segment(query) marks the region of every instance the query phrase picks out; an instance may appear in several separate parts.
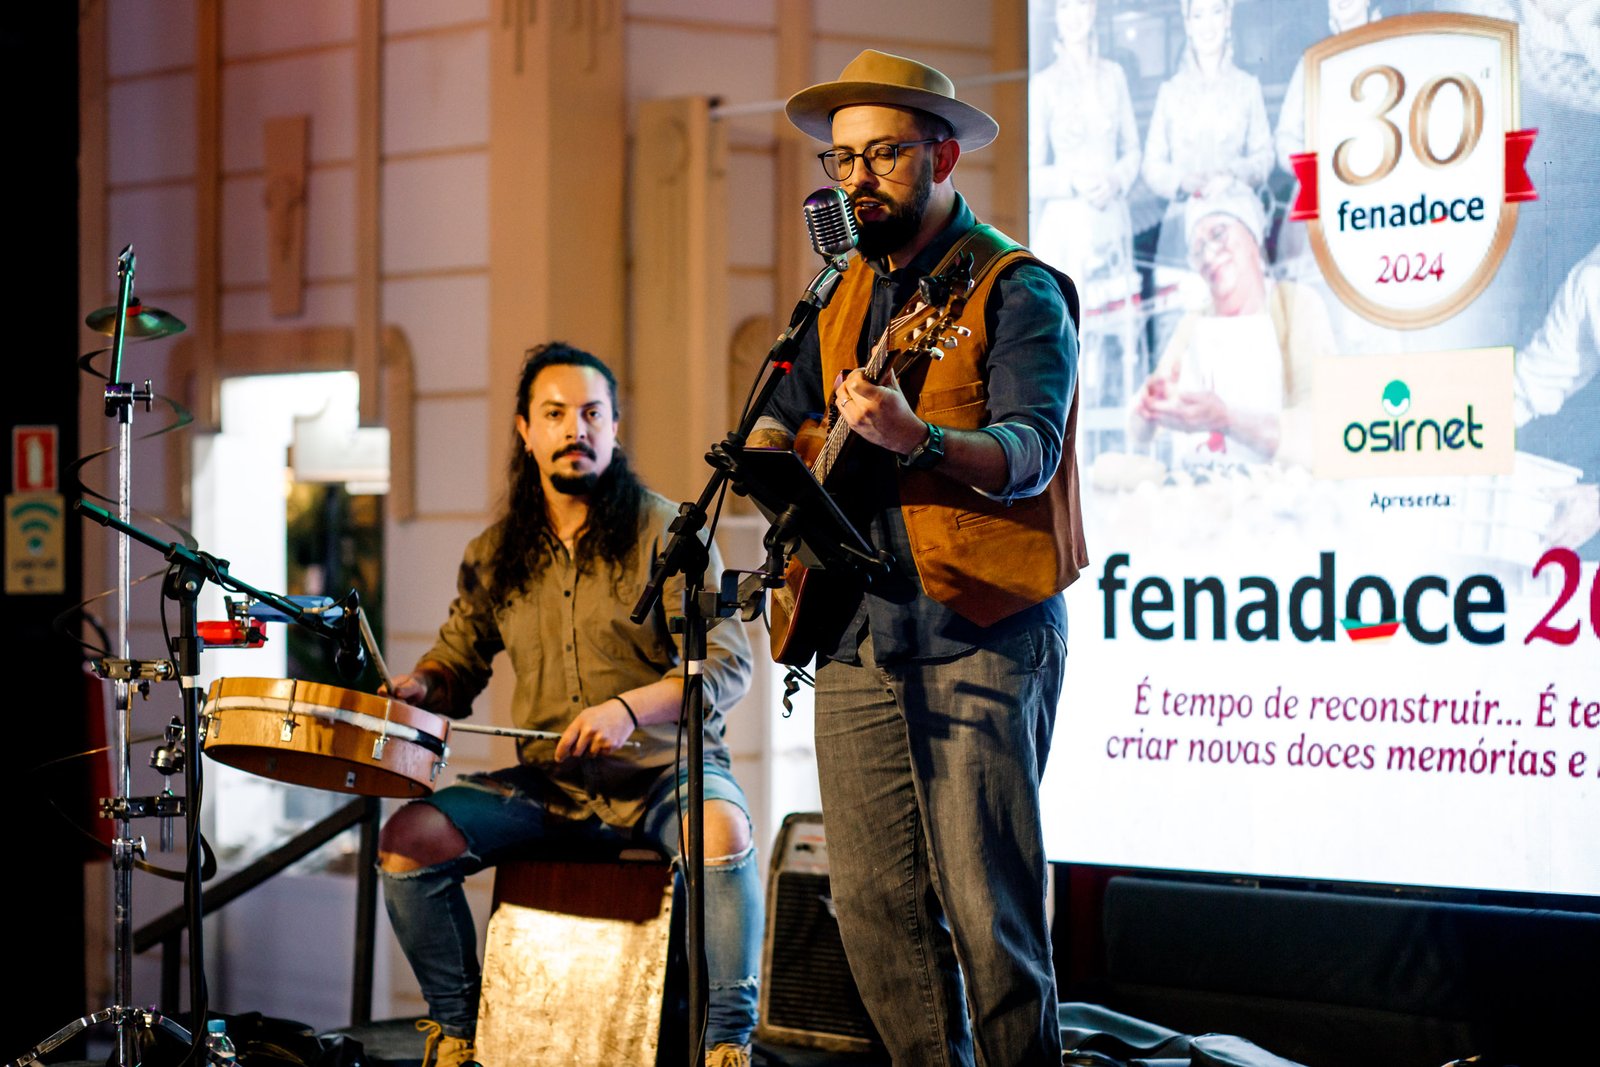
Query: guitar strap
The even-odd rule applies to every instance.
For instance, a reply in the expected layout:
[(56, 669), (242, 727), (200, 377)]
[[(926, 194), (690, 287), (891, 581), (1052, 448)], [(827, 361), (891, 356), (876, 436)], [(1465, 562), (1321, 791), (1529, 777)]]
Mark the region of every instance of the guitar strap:
[[(975, 287), (1004, 254), (1022, 247), (993, 226), (983, 223), (977, 223), (953, 245), (930, 273), (934, 276), (941, 275), (953, 266), (961, 254), (970, 252), (974, 256), (971, 271), (971, 279)], [(908, 311), (918, 298), (914, 296), (901, 311)]]
[[(979, 222), (959, 240), (933, 270), (933, 275), (941, 274), (951, 266), (955, 256), (965, 251), (973, 251), (974, 259), (971, 276), (975, 286), (989, 270), (993, 269), (1001, 258), (1014, 251), (1028, 252), (1028, 249), (989, 224)], [(1067, 275), (1029, 253), (1030, 261), (1041, 267), (1055, 279), (1067, 304), (1070, 317), (1076, 330), (1080, 322), (1079, 300), (1075, 285)]]

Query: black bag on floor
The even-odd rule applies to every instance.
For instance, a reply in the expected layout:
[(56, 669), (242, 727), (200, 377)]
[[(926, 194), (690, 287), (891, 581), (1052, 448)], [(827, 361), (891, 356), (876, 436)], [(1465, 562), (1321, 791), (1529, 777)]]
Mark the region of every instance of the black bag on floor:
[(1066, 1067), (1121, 1067), (1137, 1061), (1165, 1067), (1164, 1061), (1188, 1067), (1191, 1037), (1093, 1004), (1070, 1002), (1058, 1005), (1058, 1019)]
[[(257, 1011), (235, 1015), (211, 1013), (209, 1017), (226, 1020), (228, 1036), (234, 1045), (240, 1067), (365, 1067), (367, 1057), (360, 1041), (346, 1036), (321, 1038), (308, 1024), (265, 1016)], [(178, 1067), (188, 1055), (190, 1047), (159, 1030), (152, 1045), (140, 1049), (142, 1063), (147, 1067)], [(206, 1035), (203, 1027), (196, 1037), (203, 1042)]]
[(1219, 1034), (1185, 1035), (1093, 1004), (1067, 1003), (1059, 1005), (1058, 1019), (1061, 1031), (1064, 1067), (1301, 1067), (1295, 1063), (1277, 1056), (1240, 1037)]

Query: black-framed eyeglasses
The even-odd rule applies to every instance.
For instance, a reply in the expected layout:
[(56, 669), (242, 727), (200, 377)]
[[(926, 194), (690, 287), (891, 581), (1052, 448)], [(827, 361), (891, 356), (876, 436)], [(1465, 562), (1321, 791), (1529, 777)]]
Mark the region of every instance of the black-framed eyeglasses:
[(918, 145), (942, 143), (945, 138), (929, 138), (893, 143), (877, 143), (870, 145), (860, 154), (842, 148), (819, 153), (818, 157), (828, 178), (836, 182), (846, 180), (852, 173), (856, 158), (864, 158), (870, 173), (881, 177), (889, 175), (896, 167), (901, 149)]

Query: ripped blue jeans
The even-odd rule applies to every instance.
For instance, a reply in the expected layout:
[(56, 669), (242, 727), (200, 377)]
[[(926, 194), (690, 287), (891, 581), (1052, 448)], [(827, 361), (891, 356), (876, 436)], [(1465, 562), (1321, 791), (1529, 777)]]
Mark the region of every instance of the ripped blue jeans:
[[(467, 853), (446, 863), (399, 874), (381, 871), (386, 905), (394, 931), (412, 967), (431, 1014), (449, 1036), (474, 1037), (481, 978), (475, 926), (462, 885), (463, 879), (534, 841), (565, 841), (653, 847), (676, 859), (680, 840), (676, 793), (686, 788), (681, 774), (674, 790), (669, 775), (654, 791), (643, 817), (630, 833), (607, 825), (595, 817), (579, 822), (548, 815), (534, 788), (523, 789), (522, 780), (538, 771), (519, 767), (473, 776), (414, 803), (430, 804), (446, 815), (467, 840)], [(734, 857), (708, 856), (705, 871), (705, 948), (709, 979), (707, 1049), (719, 1043), (748, 1044), (756, 1022), (764, 899), (755, 848)], [(709, 762), (705, 769), (704, 797), (732, 802), (748, 815), (748, 801), (729, 771)]]

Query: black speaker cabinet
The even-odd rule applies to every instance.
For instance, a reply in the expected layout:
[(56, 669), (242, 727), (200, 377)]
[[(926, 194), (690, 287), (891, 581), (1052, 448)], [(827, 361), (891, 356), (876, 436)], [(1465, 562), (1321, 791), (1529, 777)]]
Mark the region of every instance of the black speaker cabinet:
[(764, 945), (758, 1034), (762, 1040), (834, 1051), (865, 1052), (882, 1046), (861, 1001), (843, 950), (830, 891), (827, 847), (821, 813), (792, 813), (784, 819), (773, 853), (767, 892), (767, 924)]

